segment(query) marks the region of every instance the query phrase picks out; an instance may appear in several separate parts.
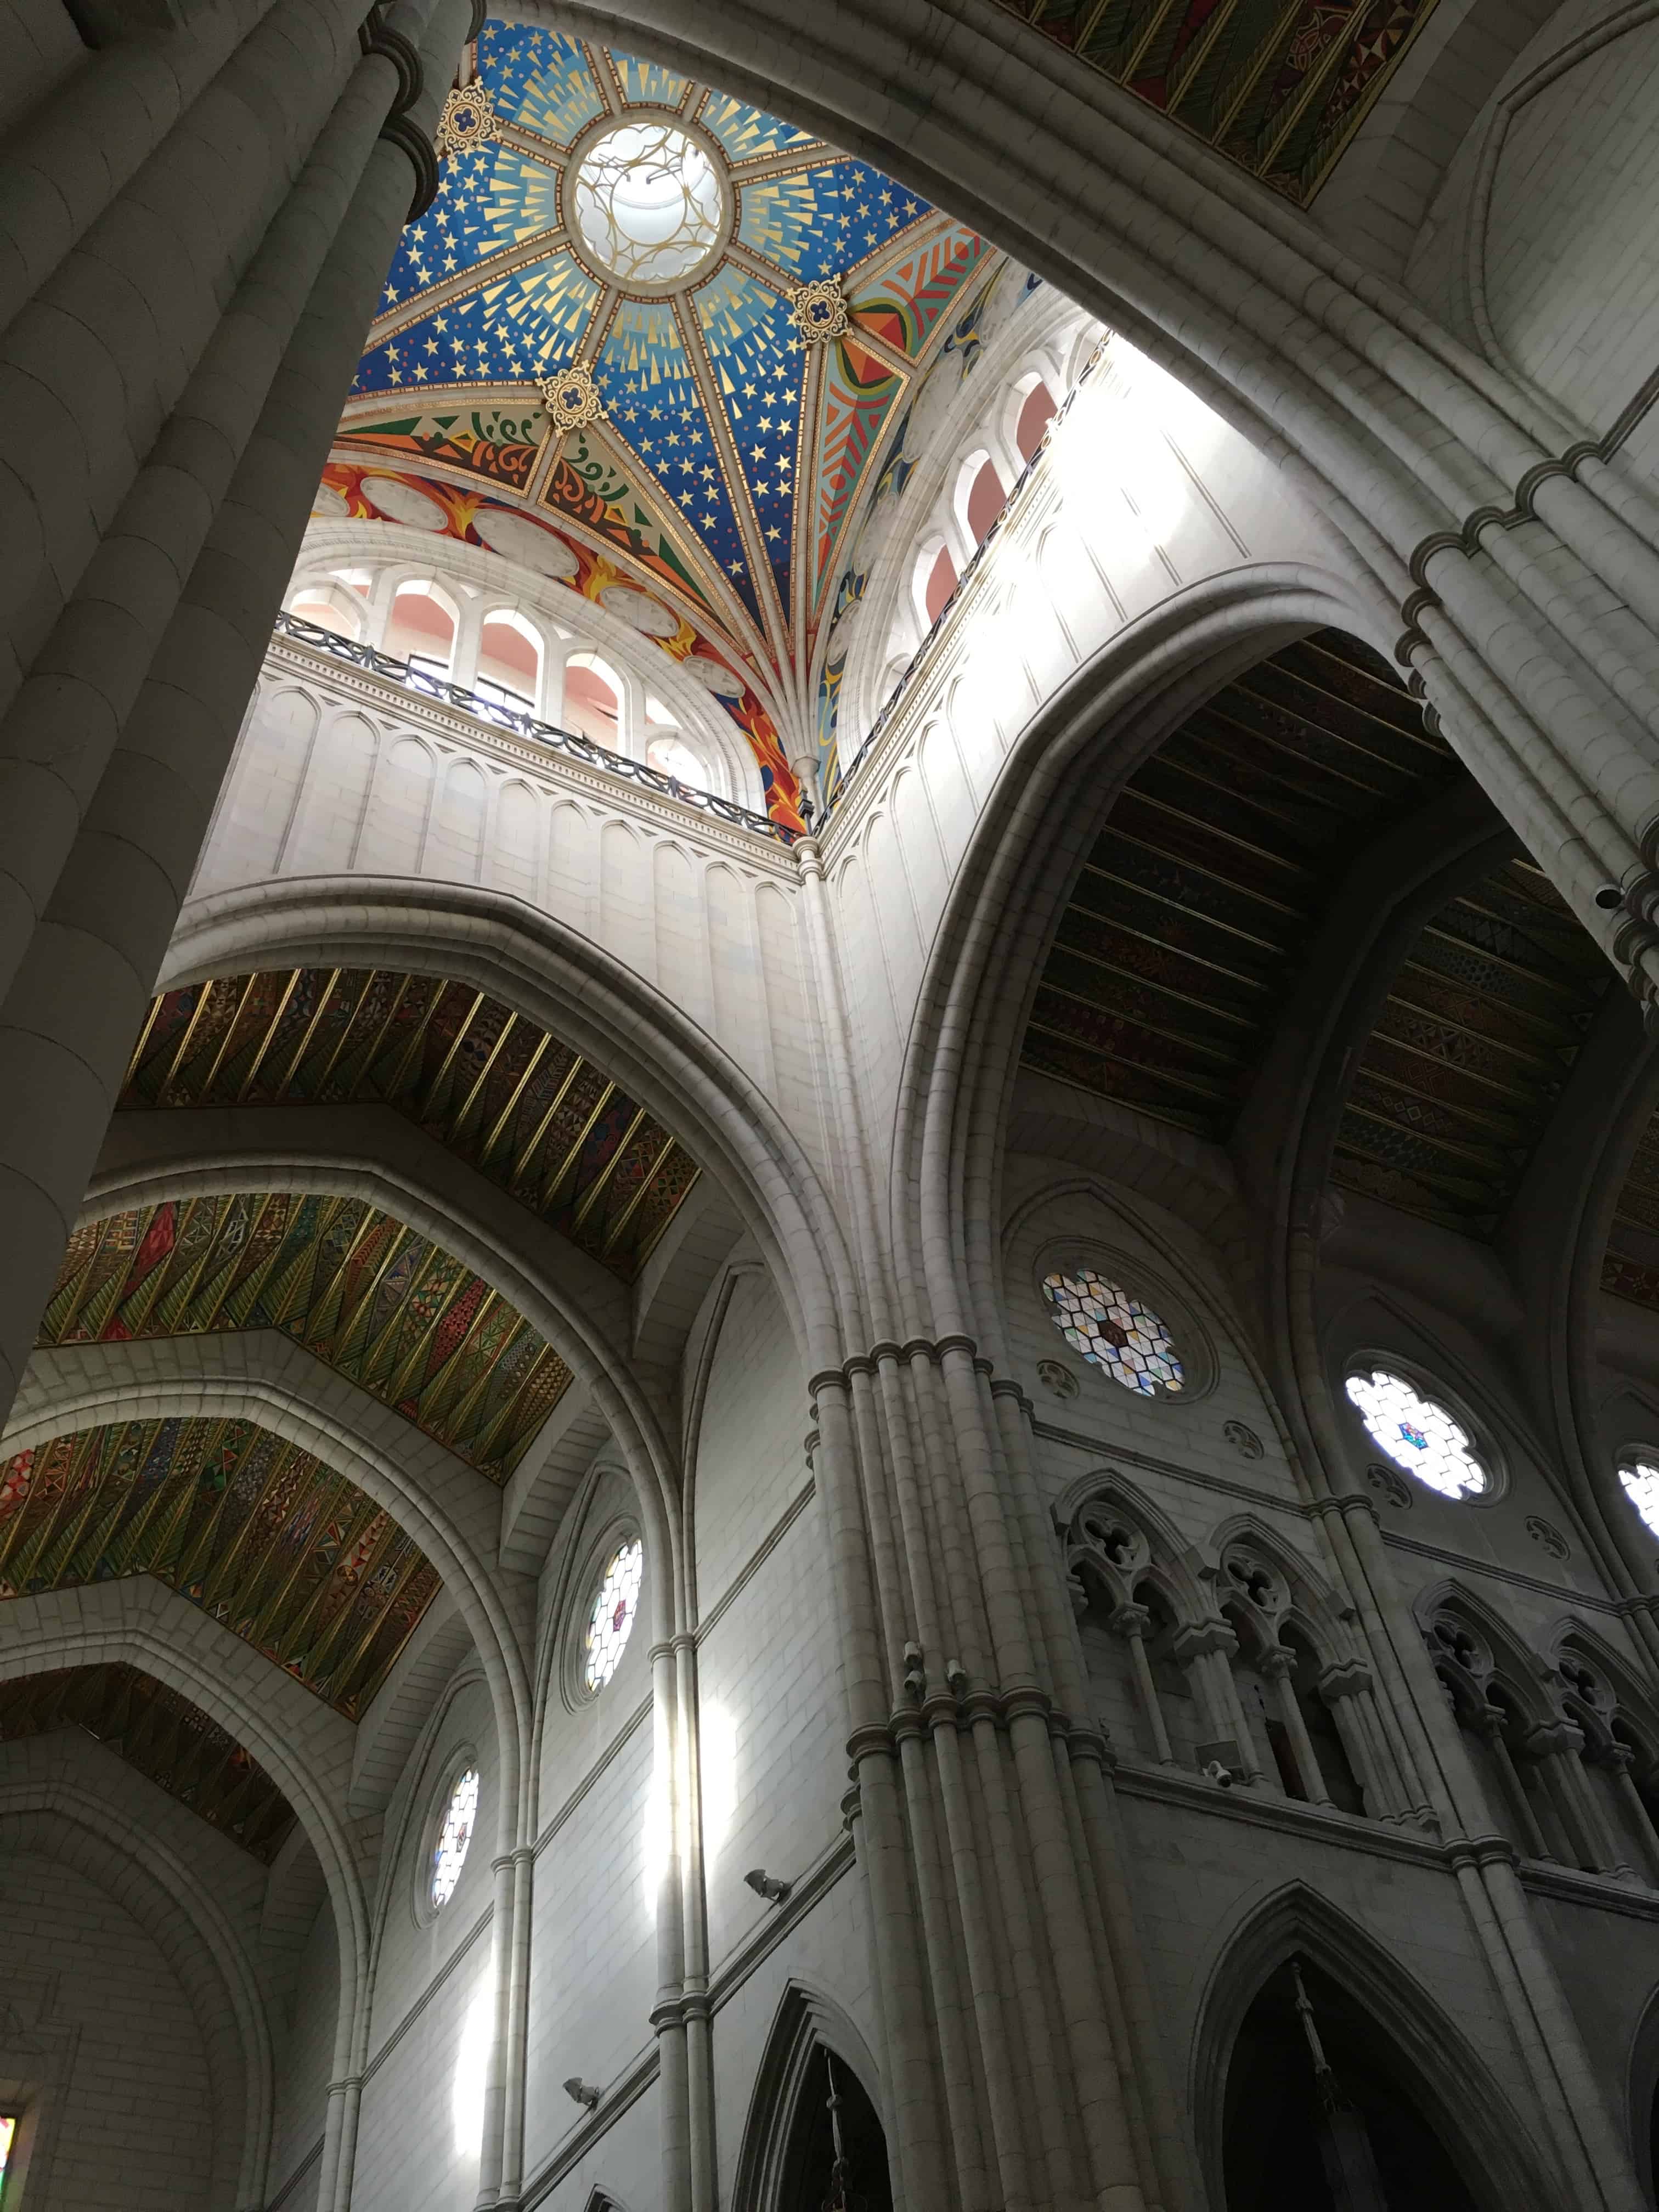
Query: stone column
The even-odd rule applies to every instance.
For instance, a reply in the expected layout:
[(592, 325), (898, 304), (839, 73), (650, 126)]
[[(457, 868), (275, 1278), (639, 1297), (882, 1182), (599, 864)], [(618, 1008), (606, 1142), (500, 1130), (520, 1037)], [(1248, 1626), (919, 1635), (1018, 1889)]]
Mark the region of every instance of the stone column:
[(1646, 1861), (1646, 1877), (1650, 1883), (1659, 1882), (1659, 1837), (1647, 1807), (1637, 1786), (1632, 1771), (1635, 1755), (1628, 1747), (1615, 1741), (1604, 1746), (1597, 1755), (1600, 1762), (1613, 1774), (1617, 1789)]
[(1264, 1653), (1260, 1670), (1275, 1684), (1281, 1715), (1289, 1736), (1298, 1775), (1309, 1801), (1329, 1809), (1334, 1808), (1295, 1690), (1293, 1678), (1296, 1662), (1294, 1654), (1280, 1646)]
[[(256, 33), (246, 52), (260, 114), (293, 121), (321, 101), (300, 180), (275, 208), (228, 317), (200, 353), (198, 377), (154, 446), (161, 476), (132, 484), (130, 546), (118, 532), (87, 568), (88, 605), (71, 601), (53, 645), (15, 703), (9, 757), (72, 763), (75, 780), (15, 782), (2, 833), (27, 845), (9, 915), (10, 987), (0, 1006), (0, 1049), (12, 1077), (0, 1107), (0, 1207), (7, 1222), (9, 1262), (0, 1290), (0, 1399), (9, 1404), (205, 831), (293, 562), (356, 356), (417, 179), (410, 133), (429, 123), (468, 25), (470, 0), (437, 0), (423, 31), (426, 90), (415, 48), (383, 27), (337, 93), (322, 58), (304, 50), (318, 17), (305, 7), (284, 33), (294, 47), (283, 64), (306, 88), (278, 82)], [(73, 700), (79, 671), (108, 678), (97, 714)], [(157, 595), (147, 579), (158, 560), (173, 582)], [(280, 5), (263, 21), (274, 36), (289, 15)], [(52, 733), (67, 715), (73, 742)]]
[(1109, 1626), (1121, 1636), (1130, 1656), (1132, 1675), (1139, 1706), (1161, 1764), (1174, 1764), (1174, 1755), (1145, 1646), (1145, 1632), (1152, 1616), (1145, 1607), (1127, 1602), (1118, 1606), (1109, 1617)]

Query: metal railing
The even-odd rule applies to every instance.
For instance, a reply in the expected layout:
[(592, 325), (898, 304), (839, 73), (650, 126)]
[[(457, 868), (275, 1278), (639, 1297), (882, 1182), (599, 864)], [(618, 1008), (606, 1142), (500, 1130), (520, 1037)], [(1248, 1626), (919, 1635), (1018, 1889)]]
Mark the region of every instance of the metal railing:
[(284, 611), (276, 617), (275, 632), (343, 663), (393, 681), (411, 692), (457, 709), (482, 722), (685, 804), (724, 823), (791, 845), (796, 834), (763, 814), (680, 780), (462, 685)]

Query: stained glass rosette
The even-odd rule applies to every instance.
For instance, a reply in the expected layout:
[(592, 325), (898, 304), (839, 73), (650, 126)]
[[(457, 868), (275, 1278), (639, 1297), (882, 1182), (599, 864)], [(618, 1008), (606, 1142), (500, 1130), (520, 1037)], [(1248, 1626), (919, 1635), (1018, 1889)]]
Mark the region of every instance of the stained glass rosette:
[(480, 1778), (477, 1770), (470, 1767), (456, 1779), (434, 1850), (430, 1894), (433, 1909), (441, 1911), (455, 1891), (468, 1850), (477, 1819)]
[(0, 2203), (3, 2202), (5, 2192), (5, 2178), (9, 2168), (17, 2124), (16, 2117), (0, 2114)]
[(1057, 1271), (1046, 1276), (1043, 1285), (1055, 1325), (1072, 1346), (1121, 1385), (1148, 1397), (1180, 1393), (1186, 1382), (1182, 1364), (1166, 1325), (1156, 1313), (1121, 1287), (1085, 1267), (1071, 1273)]
[(1621, 1466), (1619, 1470), (1620, 1480), (1634, 1509), (1650, 1531), (1659, 1536), (1659, 1468), (1642, 1462), (1632, 1461)]
[(620, 1547), (609, 1561), (595, 1597), (586, 1635), (583, 1679), (585, 1688), (591, 1693), (603, 1688), (613, 1677), (630, 1634), (637, 1607), (642, 1570), (642, 1546), (636, 1539)]
[(1491, 1476), (1474, 1453), (1468, 1433), (1445, 1407), (1423, 1395), (1402, 1377), (1381, 1368), (1348, 1376), (1346, 1393), (1358, 1409), (1370, 1440), (1398, 1466), (1437, 1493), (1455, 1499), (1485, 1493), (1491, 1488)]

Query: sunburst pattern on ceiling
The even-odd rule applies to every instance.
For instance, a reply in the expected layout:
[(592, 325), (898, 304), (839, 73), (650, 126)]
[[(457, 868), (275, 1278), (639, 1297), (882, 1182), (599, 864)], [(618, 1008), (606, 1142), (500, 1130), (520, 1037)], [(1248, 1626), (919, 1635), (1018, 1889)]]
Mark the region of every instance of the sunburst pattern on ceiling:
[(250, 1421), (171, 1418), (101, 1426), (61, 1437), (0, 1464), (0, 1598), (13, 1598), (143, 1573), (155, 1576), (354, 1721), (366, 1708), (440, 1586), (437, 1571), (385, 1510), (326, 1464)]
[(811, 672), (826, 593), (858, 489), (894, 405), (910, 387), (963, 286), (991, 257), (984, 240), (868, 165), (708, 86), (541, 27), (489, 21), (470, 54), (477, 72), (451, 105), (439, 198), (403, 235), (320, 494), (320, 512), (386, 518), (496, 548), (602, 603), (699, 676), (750, 735), (777, 817), (799, 824), (789, 757), (810, 750)]
[(498, 1000), (459, 982), (386, 970), (317, 969), (258, 972), (183, 988), (154, 1002), (118, 1103), (121, 1108), (381, 1103), (404, 1114), (624, 1280), (631, 1283), (698, 1177), (697, 1164), (670, 1133), (592, 1062)]
[(572, 1378), (568, 1368), (515, 1309), (453, 1256), (384, 1212), (356, 1200), (282, 1194), (217, 1195), (120, 1213), (76, 1228), (40, 1327), (42, 1346), (270, 1328), (284, 1333), (497, 1482), (504, 1482)]
[(1514, 1195), (1612, 975), (1603, 956), (1543, 874), (1529, 862), (1513, 860), (1451, 901), (1424, 928), (1398, 971), (1354, 1072), (1339, 1131), (1333, 1175), (1339, 1182), (1468, 1231), (1490, 1234)]
[(1333, 630), (1285, 648), (1214, 695), (1134, 775), (1116, 802), (1073, 890), (1042, 975), (1023, 1052), (1027, 1065), (1206, 1136), (1226, 1137), (1322, 911), (1359, 845), (1451, 783), (1461, 772), (1449, 749), (1425, 731), (1419, 710), (1377, 657)]
[(271, 1864), (292, 1828), (295, 1816), (281, 1790), (248, 1752), (199, 1709), (165, 1684), (124, 1663), (106, 1663), (42, 1673), (0, 1683), (0, 1742), (74, 1728), (92, 1735), (260, 1862)]
[(1011, 12), (1102, 70), (1139, 100), (1174, 118), (1232, 161), (1300, 205), (1310, 202), (1412, 40), (1429, 18), (1437, 0), (1000, 0)]

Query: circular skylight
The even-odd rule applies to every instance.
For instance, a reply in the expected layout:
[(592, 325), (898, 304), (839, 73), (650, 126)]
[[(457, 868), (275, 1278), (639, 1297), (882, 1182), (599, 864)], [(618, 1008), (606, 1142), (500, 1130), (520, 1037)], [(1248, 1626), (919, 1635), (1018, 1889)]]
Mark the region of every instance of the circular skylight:
[(1348, 1376), (1346, 1393), (1358, 1409), (1370, 1437), (1395, 1463), (1441, 1495), (1455, 1499), (1486, 1493), (1492, 1487), (1491, 1475), (1474, 1454), (1467, 1431), (1445, 1407), (1420, 1393), (1402, 1376), (1379, 1368)]
[(594, 141), (576, 168), (574, 195), (574, 228), (591, 261), (623, 286), (663, 287), (682, 282), (711, 260), (721, 246), (726, 197), (720, 174), (704, 147), (672, 123), (641, 120), (620, 123)]

